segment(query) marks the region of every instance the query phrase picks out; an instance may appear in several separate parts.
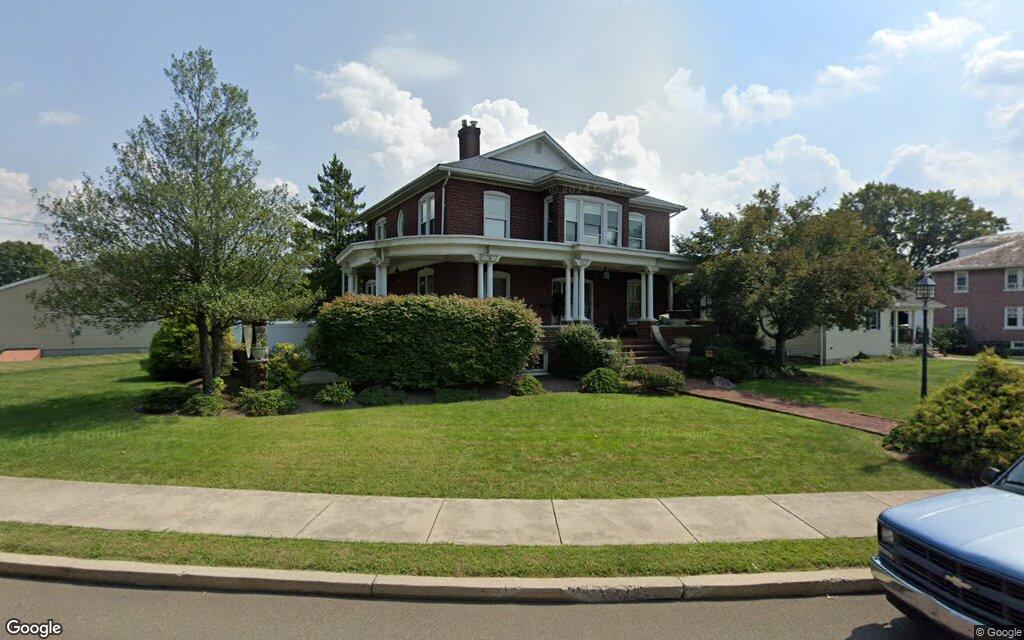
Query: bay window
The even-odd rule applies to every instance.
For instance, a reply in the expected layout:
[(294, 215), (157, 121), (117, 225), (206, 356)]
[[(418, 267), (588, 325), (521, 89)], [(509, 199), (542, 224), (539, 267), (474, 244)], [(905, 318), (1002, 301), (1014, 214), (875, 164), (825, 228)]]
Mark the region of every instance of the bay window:
[(614, 203), (599, 198), (579, 197), (566, 197), (565, 202), (565, 242), (579, 242), (598, 245), (619, 246), (621, 226), (621, 208)]
[(565, 221), (564, 242), (578, 242), (578, 227), (579, 201), (575, 199), (565, 199)]
[(509, 238), (509, 220), (510, 198), (507, 194), (490, 191), (484, 193), (484, 235), (490, 237)]

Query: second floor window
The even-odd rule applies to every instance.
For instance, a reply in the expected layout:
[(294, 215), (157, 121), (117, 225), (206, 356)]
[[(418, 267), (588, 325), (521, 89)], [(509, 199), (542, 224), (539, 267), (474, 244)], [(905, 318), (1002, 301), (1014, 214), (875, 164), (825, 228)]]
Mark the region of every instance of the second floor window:
[(387, 219), (383, 217), (377, 221), (375, 225), (375, 233), (374, 238), (377, 240), (381, 240), (386, 239), (387, 235)]
[(433, 193), (429, 193), (421, 197), (418, 206), (418, 231), (420, 235), (428, 235), (434, 233), (435, 208), (435, 199)]
[(549, 196), (544, 200), (544, 241), (556, 241), (556, 218), (554, 210), (554, 201), (553, 197)]
[(509, 238), (509, 219), (510, 199), (508, 195), (498, 192), (484, 192), (484, 235), (490, 237)]
[(400, 237), (404, 235), (404, 211), (399, 211), (397, 218), (397, 225), (396, 223), (397, 230), (396, 235)]
[(1008, 291), (1017, 291), (1023, 289), (1022, 282), (1024, 279), (1024, 269), (1018, 268), (1013, 268), (1011, 269), (1006, 269), (1004, 273), (1004, 289)]
[(580, 242), (588, 244), (615, 246), (620, 245), (621, 211), (619, 206), (612, 202), (599, 199), (588, 199), (568, 196), (565, 200), (565, 242)]
[(645, 240), (646, 232), (646, 217), (642, 214), (631, 212), (629, 215), (629, 222), (628, 235), (629, 247), (635, 249), (646, 249), (646, 244)]
[(954, 292), (968, 292), (969, 288), (969, 276), (967, 271), (956, 271), (954, 275)]

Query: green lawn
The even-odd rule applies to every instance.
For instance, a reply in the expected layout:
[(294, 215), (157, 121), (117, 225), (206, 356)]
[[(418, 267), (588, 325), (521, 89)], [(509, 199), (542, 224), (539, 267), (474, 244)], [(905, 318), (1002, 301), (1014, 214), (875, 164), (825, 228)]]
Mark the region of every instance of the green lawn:
[(946, 486), (944, 482), (890, 456), (881, 448), (877, 436), (827, 424), (690, 397), (672, 398), (563, 394), (464, 403), (373, 408), (262, 418), (193, 418), (143, 415), (131, 411), (145, 391), (161, 386), (142, 375), (137, 354), (46, 359), (0, 366), (0, 474), (84, 480), (359, 494), (489, 498), (604, 498), (855, 490), (920, 489)]
[[(804, 367), (806, 371), (814, 376), (808, 380), (753, 380), (738, 385), (742, 389), (803, 402), (839, 408), (862, 413), (900, 419), (905, 417), (916, 407), (920, 392), (920, 360), (915, 358), (888, 359), (878, 358), (848, 364)], [(929, 361), (929, 388), (933, 391), (962, 377), (974, 369), (974, 360), (960, 359), (934, 359)]]
[(11, 523), (0, 523), (0, 550), (18, 553), (210, 566), (241, 566), (395, 575), (564, 577), (581, 576), (653, 576), (807, 570), (838, 567), (865, 566), (878, 547), (874, 538), (837, 538), (810, 540), (785, 540), (744, 543), (710, 543), (670, 545), (497, 547), (424, 544), (381, 544), (128, 531), (119, 531)]

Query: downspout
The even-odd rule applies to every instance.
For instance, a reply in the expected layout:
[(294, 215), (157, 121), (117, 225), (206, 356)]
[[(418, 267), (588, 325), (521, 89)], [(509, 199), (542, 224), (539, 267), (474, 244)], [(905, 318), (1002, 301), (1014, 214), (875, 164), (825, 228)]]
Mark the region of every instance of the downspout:
[(442, 185), (441, 222), (441, 235), (445, 235), (446, 204), (446, 186), (450, 178), (451, 172), (449, 169)]

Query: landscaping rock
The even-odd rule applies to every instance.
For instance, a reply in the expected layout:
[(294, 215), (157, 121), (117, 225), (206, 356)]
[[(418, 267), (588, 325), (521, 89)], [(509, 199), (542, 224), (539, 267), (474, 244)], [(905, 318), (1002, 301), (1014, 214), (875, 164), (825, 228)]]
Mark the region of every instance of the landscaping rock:
[(340, 378), (337, 374), (323, 369), (311, 370), (302, 375), (300, 379), (300, 384), (332, 384), (337, 382)]
[(711, 381), (713, 385), (717, 388), (726, 389), (734, 389), (736, 385), (728, 379), (721, 376), (714, 376)]

